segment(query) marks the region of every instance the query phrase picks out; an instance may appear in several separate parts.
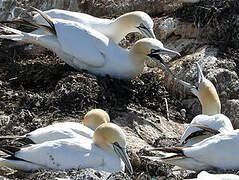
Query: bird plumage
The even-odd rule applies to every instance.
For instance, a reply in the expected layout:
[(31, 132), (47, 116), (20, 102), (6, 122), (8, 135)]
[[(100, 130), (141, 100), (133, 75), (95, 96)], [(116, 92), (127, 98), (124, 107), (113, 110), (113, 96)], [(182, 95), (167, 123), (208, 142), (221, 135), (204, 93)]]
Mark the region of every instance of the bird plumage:
[[(202, 113), (201, 115), (197, 115), (191, 122), (191, 124), (200, 124), (209, 126), (211, 128), (218, 130), (219, 132), (232, 131), (233, 127), (229, 118), (222, 114), (221, 113), (221, 105), (220, 100), (215, 87), (212, 83), (212, 82), (205, 78), (199, 64), (197, 63), (196, 62), (197, 68), (198, 88), (190, 84), (180, 80), (178, 82), (189, 88), (192, 93), (197, 96), (201, 103), (202, 109)], [(184, 144), (186, 145), (184, 146), (189, 146), (202, 140), (212, 135), (214, 135), (209, 133), (205, 134), (199, 133), (196, 135), (192, 137), (190, 135), (198, 131), (202, 131), (199, 129), (201, 128), (193, 127), (189, 125), (182, 136), (180, 142)]]
[(35, 130), (22, 136), (1, 136), (0, 139), (1, 140), (9, 139), (21, 142), (25, 145), (30, 144), (38, 144), (42, 143), (46, 141), (50, 141), (60, 139), (81, 137), (82, 136), (91, 139), (93, 138), (94, 130), (99, 126), (104, 123), (107, 123), (111, 121), (107, 112), (101, 109), (93, 109), (86, 113), (86, 114), (83, 119), (83, 124), (76, 122), (65, 122), (57, 123), (44, 127)]
[(2, 30), (7, 30), (16, 34), (17, 35), (1, 35), (0, 38), (3, 38), (28, 42), (40, 45), (49, 49), (56, 53), (58, 56), (68, 64), (78, 70), (83, 69), (98, 75), (109, 75), (113, 77), (125, 79), (132, 78), (138, 75), (144, 69), (144, 60), (151, 59), (158, 62), (170, 73), (171, 73), (166, 64), (159, 55), (159, 53), (163, 52), (179, 54), (177, 52), (164, 48), (162, 43), (156, 39), (146, 38), (137, 41), (130, 51), (124, 49), (120, 47), (111, 40), (101, 33), (79, 23), (60, 19), (51, 19), (44, 13), (38, 10), (47, 21), (51, 21), (53, 25), (51, 25), (52, 29), (56, 31), (56, 34), (44, 34), (42, 35), (22, 32), (5, 26), (1, 26)]
[[(165, 162), (171, 164), (176, 165), (183, 168), (198, 171), (208, 169), (212, 169), (217, 168), (215, 169), (232, 170), (239, 170), (239, 157), (235, 155), (239, 149), (239, 131), (237, 130), (229, 131), (215, 135), (210, 137), (209, 137), (191, 146), (185, 147), (180, 147), (158, 148), (157, 150), (169, 152), (174, 153), (168, 157), (161, 159)], [(175, 149), (180, 149), (180, 152), (175, 152)]]
[[(53, 9), (49, 10), (43, 12), (52, 18), (62, 19), (77, 22), (82, 24), (99, 32), (103, 34), (116, 43), (119, 43), (128, 33), (133, 32), (137, 32), (143, 34), (147, 37), (152, 38), (156, 38), (153, 31), (153, 26), (154, 24), (152, 20), (148, 14), (144, 12), (140, 11), (135, 11), (121, 15), (121, 16), (115, 19), (109, 19), (99, 18), (83, 13), (67, 11), (68, 10)], [(41, 24), (48, 26), (49, 24), (43, 19), (41, 15), (37, 14), (33, 15), (33, 19), (36, 23)], [(34, 32), (32, 33), (39, 33), (40, 31), (38, 30)]]
[(60, 139), (52, 141), (47, 141), (39, 144), (35, 144), (20, 148), (16, 148), (7, 146), (1, 146), (0, 149), (2, 151), (10, 156), (0, 158), (0, 165), (9, 167), (14, 169), (26, 171), (34, 171), (38, 169), (59, 169), (57, 170), (76, 168), (92, 168), (96, 170), (101, 170), (109, 172), (125, 171), (125, 164), (130, 173), (133, 171), (125, 149), (126, 147), (126, 137), (124, 133), (118, 125), (111, 123), (105, 123), (96, 128), (94, 135), (92, 140), (83, 136), (75, 138)]

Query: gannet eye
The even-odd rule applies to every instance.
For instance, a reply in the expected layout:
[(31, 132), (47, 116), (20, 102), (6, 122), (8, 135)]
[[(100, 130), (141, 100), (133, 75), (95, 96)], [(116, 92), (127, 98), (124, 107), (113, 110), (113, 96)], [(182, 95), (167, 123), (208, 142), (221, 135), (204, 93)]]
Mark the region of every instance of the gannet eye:
[(138, 28), (147, 29), (148, 29), (142, 22), (138, 27)]
[(114, 142), (113, 144), (118, 147), (121, 148), (121, 147), (118, 142)]

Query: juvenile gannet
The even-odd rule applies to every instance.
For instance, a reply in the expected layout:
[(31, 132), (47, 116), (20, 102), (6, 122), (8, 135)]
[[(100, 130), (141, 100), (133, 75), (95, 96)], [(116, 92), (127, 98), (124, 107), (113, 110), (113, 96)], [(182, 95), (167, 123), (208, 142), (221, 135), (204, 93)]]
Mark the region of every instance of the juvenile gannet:
[[(118, 44), (126, 35), (132, 32), (137, 32), (142, 34), (147, 37), (152, 38), (156, 38), (153, 29), (153, 25), (154, 25), (153, 21), (150, 16), (146, 13), (141, 11), (135, 11), (124, 14), (113, 20), (109, 19), (105, 19), (99, 18), (83, 13), (67, 11), (68, 10), (52, 9), (50, 10), (44, 11), (44, 14), (45, 13), (52, 18), (62, 19), (67, 20), (78, 22), (103, 34), (113, 41)], [(41, 15), (37, 13), (33, 17), (33, 19), (36, 23), (44, 25), (49, 26), (49, 25)], [(32, 33), (38, 33), (40, 32), (36, 31)]]
[[(220, 114), (221, 112), (221, 105), (219, 97), (217, 93), (216, 89), (210, 80), (206, 79), (202, 72), (202, 71), (198, 63), (196, 63), (197, 67), (198, 88), (190, 84), (183, 81), (179, 80), (179, 83), (181, 83), (185, 86), (189, 88), (190, 88), (191, 92), (198, 97), (202, 106), (202, 114), (195, 117), (191, 122), (191, 124), (199, 124), (206, 125), (221, 132), (229, 131), (233, 130), (233, 127), (229, 118), (222, 114)], [(188, 126), (183, 135), (181, 138), (180, 142), (186, 145), (187, 146), (189, 146), (202, 140), (212, 135), (208, 134), (205, 134), (204, 131), (197, 127)]]
[(9, 155), (6, 157), (0, 158), (0, 165), (9, 167), (9, 168), (26, 171), (34, 171), (40, 169), (57, 169), (59, 170), (75, 168), (92, 168), (98, 170), (106, 171), (111, 173), (119, 171), (124, 171), (126, 165), (127, 170), (132, 174), (133, 170), (126, 152), (126, 137), (123, 131), (120, 127), (115, 124), (111, 123), (104, 123), (97, 128), (94, 133), (93, 139), (84, 138), (75, 138), (61, 139), (53, 141), (47, 141), (43, 143), (39, 144), (34, 144), (27, 147), (20, 148), (5, 146), (0, 146), (0, 150), (4, 152)]
[(220, 133), (216, 135), (207, 138), (198, 143), (192, 145), (187, 147), (167, 147), (157, 148), (153, 150), (158, 150), (170, 153), (168, 156), (161, 159), (164, 162), (171, 164), (176, 165), (183, 168), (198, 171), (211, 169), (235, 170), (239, 170), (239, 156), (237, 156), (239, 149), (239, 130), (231, 130), (233, 131), (228, 131), (224, 133)]
[(46, 141), (51, 141), (59, 139), (72, 138), (76, 137), (83, 136), (87, 138), (92, 138), (94, 133), (94, 130), (99, 126), (104, 123), (107, 123), (111, 121), (107, 112), (101, 109), (92, 109), (85, 115), (83, 120), (83, 124), (76, 122), (67, 122), (57, 123), (44, 127), (35, 130), (22, 136), (2, 136), (1, 135), (0, 140), (7, 139), (12, 139), (16, 141), (18, 141), (24, 144), (24, 145), (31, 144), (38, 144), (42, 143)]
[(1, 35), (0, 37), (17, 41), (24, 41), (40, 45), (49, 49), (56, 53), (58, 56), (68, 64), (78, 70), (83, 69), (98, 75), (109, 75), (113, 77), (124, 79), (132, 78), (138, 75), (144, 69), (144, 63), (146, 59), (151, 59), (161, 64), (170, 74), (171, 72), (167, 65), (159, 55), (159, 54), (172, 53), (179, 54), (179, 53), (165, 48), (161, 42), (155, 39), (147, 38), (142, 39), (136, 42), (130, 51), (122, 48), (117, 45), (103, 34), (76, 22), (59, 19), (51, 19), (45, 14), (38, 10), (47, 21), (49, 23), (50, 27), (35, 24), (33, 25), (47, 30), (52, 33), (49, 35), (40, 35), (22, 32), (18, 30), (11, 28), (2, 25), (0, 28), (14, 33), (13, 35)]

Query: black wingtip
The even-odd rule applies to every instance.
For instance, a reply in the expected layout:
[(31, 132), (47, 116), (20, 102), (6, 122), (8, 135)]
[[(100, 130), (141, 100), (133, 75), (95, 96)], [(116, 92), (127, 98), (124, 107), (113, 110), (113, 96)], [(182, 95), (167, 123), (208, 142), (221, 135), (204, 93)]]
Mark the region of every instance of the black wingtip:
[(1, 151), (9, 155), (14, 156), (16, 152), (20, 151), (20, 148), (12, 146), (0, 146), (0, 151)]

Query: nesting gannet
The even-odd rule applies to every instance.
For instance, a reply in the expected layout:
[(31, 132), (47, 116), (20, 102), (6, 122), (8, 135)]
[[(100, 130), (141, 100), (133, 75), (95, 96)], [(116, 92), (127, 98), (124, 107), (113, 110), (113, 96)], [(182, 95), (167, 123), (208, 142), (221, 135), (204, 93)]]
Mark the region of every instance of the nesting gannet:
[(208, 179), (215, 180), (239, 180), (239, 176), (234, 174), (211, 174), (205, 171), (200, 172), (197, 176), (197, 178), (191, 179), (187, 179), (190, 180), (210, 180)]
[[(98, 75), (109, 75), (113, 77), (124, 79), (132, 78), (138, 75), (144, 69), (144, 63), (146, 59), (152, 59), (160, 64), (170, 73), (171, 73), (167, 65), (159, 55), (159, 54), (170, 53), (180, 54), (176, 52), (165, 48), (161, 42), (155, 39), (147, 38), (142, 39), (136, 42), (130, 51), (122, 48), (117, 45), (103, 34), (76, 22), (59, 19), (51, 19), (42, 12), (38, 10), (51, 26), (43, 26), (36, 24), (33, 25), (45, 29), (52, 33), (49, 35), (40, 35), (22, 32), (18, 30), (1, 25), (0, 29), (12, 32), (12, 35), (1, 35), (0, 37), (17, 41), (23, 41), (37, 44), (52, 50), (54, 52), (63, 60), (68, 64), (78, 70), (83, 69)], [(25, 20), (24, 23), (28, 23)]]
[[(131, 32), (137, 32), (142, 34), (147, 37), (152, 38), (156, 38), (153, 30), (153, 26), (154, 24), (151, 18), (147, 13), (140, 11), (135, 11), (124, 14), (113, 20), (109, 19), (105, 19), (94, 17), (85, 13), (73, 12), (65, 10), (55, 9), (51, 9), (43, 12), (45, 13), (52, 18), (62, 19), (67, 20), (78, 22), (103, 34), (116, 43), (119, 43), (125, 36)], [(37, 13), (33, 17), (33, 19), (36, 23), (41, 24), (48, 26), (50, 25), (42, 18), (42, 16)], [(38, 33), (40, 32), (36, 31), (32, 33)]]
[[(194, 86), (190, 84), (180, 80), (178, 81), (181, 83), (185, 86), (189, 88), (190, 88), (191, 92), (198, 97), (202, 106), (202, 114), (195, 117), (191, 122), (191, 124), (199, 124), (206, 125), (221, 132), (229, 131), (233, 130), (233, 127), (229, 118), (222, 114), (220, 114), (221, 110), (221, 104), (216, 89), (210, 80), (206, 79), (202, 72), (202, 71), (198, 63), (196, 63), (197, 67), (198, 87), (198, 89)], [(208, 134), (205, 134), (204, 131), (197, 127), (188, 126), (188, 127), (185, 131), (180, 141), (187, 146), (189, 146), (202, 140), (212, 135)]]
[(183, 168), (198, 171), (209, 169), (214, 169), (214, 168), (218, 169), (229, 170), (239, 170), (239, 156), (237, 155), (239, 150), (239, 130), (233, 130), (224, 133), (220, 133), (216, 135), (207, 138), (198, 143), (192, 145), (188, 147), (167, 147), (157, 148), (153, 150), (158, 150), (170, 153), (171, 154), (166, 157), (160, 159), (164, 162), (171, 164), (176, 165)]
[(75, 168), (92, 168), (98, 170), (106, 171), (111, 173), (119, 171), (124, 171), (126, 165), (127, 170), (131, 173), (133, 172), (132, 167), (126, 152), (126, 137), (123, 131), (120, 127), (115, 124), (111, 123), (104, 123), (97, 128), (94, 133), (93, 139), (83, 138), (75, 138), (61, 139), (53, 141), (47, 141), (43, 143), (39, 144), (34, 144), (27, 147), (20, 148), (5, 146), (0, 146), (0, 150), (4, 152), (9, 155), (6, 157), (0, 158), (0, 165), (9, 167), (9, 168), (26, 171), (33, 171), (39, 169), (57, 169), (59, 170)]
[(46, 141), (51, 141), (59, 139), (72, 138), (76, 137), (83, 136), (87, 138), (92, 138), (94, 133), (94, 130), (99, 126), (104, 123), (107, 123), (111, 121), (107, 112), (101, 109), (92, 109), (85, 115), (83, 120), (83, 124), (75, 122), (67, 122), (57, 123), (44, 127), (35, 130), (22, 136), (4, 136), (0, 137), (0, 140), (6, 139), (10, 139), (21, 142), (22, 143), (26, 145), (29, 144), (38, 144), (42, 143)]

